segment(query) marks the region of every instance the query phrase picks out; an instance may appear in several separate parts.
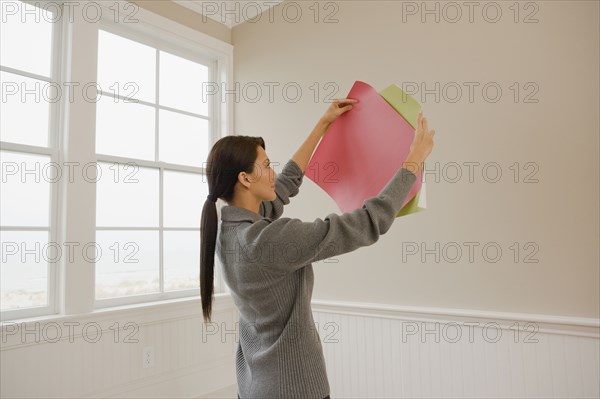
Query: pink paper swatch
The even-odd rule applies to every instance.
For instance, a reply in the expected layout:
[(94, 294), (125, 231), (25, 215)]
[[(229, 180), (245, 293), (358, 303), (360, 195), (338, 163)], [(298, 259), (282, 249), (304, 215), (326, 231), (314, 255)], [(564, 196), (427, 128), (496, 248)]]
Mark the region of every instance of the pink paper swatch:
[[(383, 188), (401, 167), (408, 155), (414, 136), (414, 128), (367, 83), (356, 81), (346, 98), (358, 99), (351, 110), (338, 117), (330, 126), (318, 146), (306, 169), (305, 176), (312, 180), (329, 194), (343, 212), (348, 212), (362, 207), (365, 200), (378, 195)], [(421, 189), (421, 172), (402, 205), (406, 205)]]

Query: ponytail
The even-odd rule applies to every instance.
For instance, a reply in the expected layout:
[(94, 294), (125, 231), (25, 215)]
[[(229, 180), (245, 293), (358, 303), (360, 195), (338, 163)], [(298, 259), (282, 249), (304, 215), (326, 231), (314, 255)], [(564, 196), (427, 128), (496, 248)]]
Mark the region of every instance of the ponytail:
[(214, 259), (218, 225), (216, 205), (216, 202), (207, 197), (202, 211), (201, 228), (201, 247), (200, 284), (202, 308), (204, 321), (211, 322), (212, 304), (214, 297)]
[(218, 197), (230, 204), (234, 196), (234, 188), (238, 180), (238, 176), (240, 172), (252, 173), (254, 169), (254, 163), (258, 155), (258, 145), (265, 149), (265, 144), (262, 137), (243, 136), (226, 136), (217, 141), (208, 155), (206, 172), (208, 179), (208, 192), (216, 194), (209, 194), (203, 206), (200, 225), (200, 234), (201, 238), (200, 249), (200, 294), (204, 321), (211, 322), (212, 304), (214, 297), (214, 264), (218, 225), (216, 202)]

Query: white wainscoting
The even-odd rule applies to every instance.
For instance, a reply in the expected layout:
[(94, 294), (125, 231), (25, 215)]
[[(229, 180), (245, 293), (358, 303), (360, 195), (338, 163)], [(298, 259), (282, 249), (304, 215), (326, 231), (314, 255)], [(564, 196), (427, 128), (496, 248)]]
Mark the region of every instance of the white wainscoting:
[[(235, 363), (234, 356), (237, 336), (230, 332), (205, 329), (206, 334), (202, 333), (203, 321), (199, 297), (195, 300), (176, 300), (152, 306), (143, 306), (99, 311), (92, 314), (64, 316), (37, 322), (29, 320), (26, 326), (28, 331), (39, 331), (21, 335), (22, 324), (16, 334), (10, 333), (8, 325), (4, 323), (0, 361), (1, 371), (0, 392), (1, 398), (125, 398), (129, 397), (192, 398), (235, 384)], [(213, 322), (220, 327), (236, 328), (237, 313), (230, 295), (217, 295), (213, 304)], [(154, 367), (142, 368), (143, 347), (154, 347)], [(82, 336), (83, 326), (89, 326), (86, 337)], [(101, 330), (101, 338), (96, 341), (96, 330)], [(72, 335), (69, 331), (70, 322), (75, 323)], [(58, 330), (62, 337), (54, 339)]]
[[(599, 319), (592, 319), (475, 311), (455, 309), (389, 306), (372, 304), (324, 301), (313, 301), (313, 311), (326, 359), (332, 398), (494, 397), (596, 398), (600, 396), (600, 370)], [(421, 334), (426, 331), (435, 332), (439, 333)]]
[[(313, 311), (326, 359), (332, 398), (499, 397), (580, 397), (599, 398), (600, 320), (448, 309), (438, 309), (327, 301), (313, 301)], [(224, 392), (218, 397), (235, 396), (235, 351), (237, 343), (237, 312), (229, 295), (219, 295), (215, 301), (212, 318), (221, 330), (207, 333), (203, 341), (200, 301), (175, 301), (157, 306), (96, 312), (92, 315), (58, 317), (52, 320), (60, 326), (62, 337), (54, 342), (55, 333), (48, 321), (38, 323), (39, 334), (10, 334), (4, 328), (0, 356), (1, 368), (0, 393), (3, 398), (42, 398), (213, 397), (212, 392)], [(145, 346), (154, 346), (154, 367), (143, 369), (142, 353)], [(67, 322), (78, 322), (71, 341)], [(103, 337), (94, 343), (95, 327), (98, 322)], [(81, 326), (92, 325), (85, 340), (81, 334)], [(127, 334), (140, 342), (124, 343)], [(124, 326), (129, 322), (138, 327), (137, 332)], [(119, 336), (115, 344), (115, 324), (119, 326)], [(29, 320), (28, 331), (35, 331), (35, 324)]]

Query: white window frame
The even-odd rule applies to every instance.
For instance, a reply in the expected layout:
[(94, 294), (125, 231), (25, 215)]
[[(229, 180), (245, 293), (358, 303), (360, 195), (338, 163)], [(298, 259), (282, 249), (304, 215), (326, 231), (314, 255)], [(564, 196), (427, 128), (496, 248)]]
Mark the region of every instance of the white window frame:
[[(58, 83), (79, 82), (83, 84), (97, 81), (97, 43), (99, 28), (115, 33), (126, 30), (125, 36), (148, 43), (154, 41), (153, 46), (175, 54), (196, 55), (196, 59), (214, 59), (212, 80), (222, 88), (229, 88), (233, 79), (233, 46), (227, 43), (136, 6), (136, 12), (132, 17), (139, 21), (125, 28), (113, 22), (115, 2), (121, 10), (131, 10), (131, 3), (119, 0), (108, 2), (94, 2), (103, 8), (103, 19), (95, 24), (81, 20), (81, 8), (70, 15), (71, 7), (64, 7), (61, 27), (62, 35), (54, 39), (53, 56), (57, 61), (53, 65)], [(99, 300), (95, 300), (95, 268), (85, 264), (76, 255), (74, 264), (67, 264), (64, 257), (49, 274), (49, 306), (45, 308), (24, 309), (2, 312), (2, 321), (44, 316), (49, 319), (58, 315), (83, 314), (107, 311), (109, 306), (122, 310), (123, 306), (158, 305), (172, 301), (199, 301), (199, 287), (196, 295), (177, 299), (175, 294), (155, 294)], [(77, 162), (83, 165), (87, 162), (106, 161), (129, 158), (109, 157), (95, 154), (95, 104), (86, 103), (77, 99), (71, 103), (64, 97), (56, 111), (56, 117), (49, 144), (54, 144), (54, 150), (41, 152), (55, 154), (58, 163)], [(51, 228), (56, 242), (95, 242), (95, 207), (96, 187), (76, 179), (74, 183), (68, 183), (62, 180), (58, 187), (53, 187), (54, 206), (51, 210)], [(209, 132), (211, 144), (222, 137), (233, 134), (233, 107), (231, 96), (225, 95), (219, 88), (210, 117), (212, 121)], [(215, 297), (229, 296), (229, 291), (221, 276), (219, 259), (215, 256)], [(3, 149), (32, 147), (28, 146), (3, 145)], [(205, 173), (203, 168), (188, 167), (191, 171)], [(39, 3), (40, 0), (26, 0), (30, 3)], [(156, 167), (157, 163), (151, 162), (151, 167)], [(82, 131), (91, 133), (81, 136)], [(164, 162), (162, 167), (170, 166)]]
[[(59, 147), (58, 139), (60, 132), (60, 118), (62, 105), (61, 101), (49, 102), (48, 146), (46, 147), (8, 142), (0, 142), (0, 149), (4, 151), (36, 155), (50, 156), (50, 162), (57, 163), (59, 158)], [(29, 308), (2, 311), (0, 315), (0, 321), (9, 320), (17, 318), (27, 318), (56, 313), (58, 312), (57, 301), (58, 294), (57, 266), (47, 263), (47, 305)], [(51, 83), (60, 83), (63, 65), (61, 58), (64, 34), (62, 25), (57, 24), (53, 26), (51, 44), (51, 65), (50, 78), (4, 66), (0, 67), (3, 72), (7, 72)], [(57, 242), (59, 191), (56, 184), (50, 184), (49, 225), (47, 229), (49, 242)], [(12, 231), (38, 231), (45, 228), (41, 226), (30, 227), (26, 226), (3, 226), (3, 230)], [(32, 0), (20, 0), (24, 3), (29, 3), (32, 7), (39, 3)]]

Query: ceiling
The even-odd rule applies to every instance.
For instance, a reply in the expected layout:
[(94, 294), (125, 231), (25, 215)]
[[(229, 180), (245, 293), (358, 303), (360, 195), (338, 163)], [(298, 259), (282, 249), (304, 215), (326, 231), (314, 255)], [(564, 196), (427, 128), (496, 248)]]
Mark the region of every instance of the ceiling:
[(176, 3), (197, 13), (205, 16), (225, 25), (230, 28), (232, 28), (254, 17), (277, 4), (281, 3), (283, 0), (247, 1), (243, 1), (239, 0), (235, 1), (229, 0), (209, 1), (195, 0), (172, 0)]

